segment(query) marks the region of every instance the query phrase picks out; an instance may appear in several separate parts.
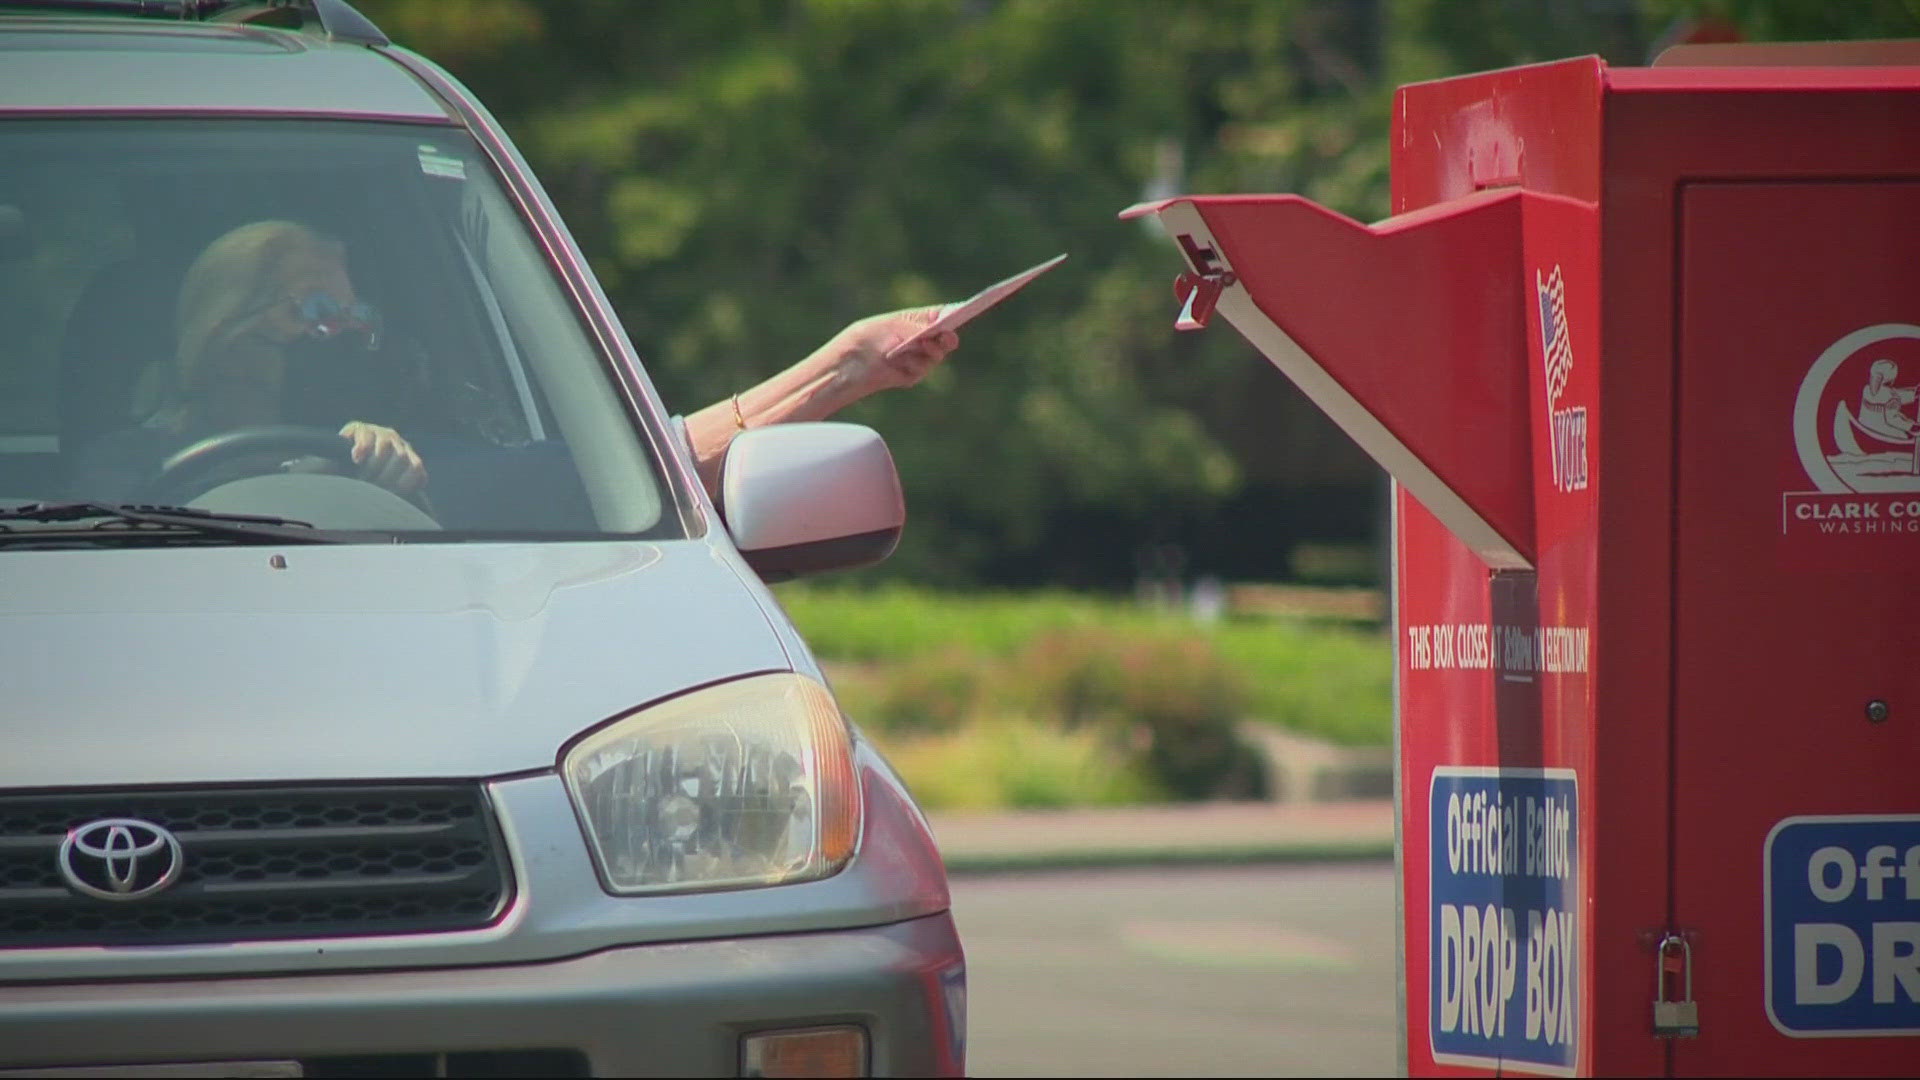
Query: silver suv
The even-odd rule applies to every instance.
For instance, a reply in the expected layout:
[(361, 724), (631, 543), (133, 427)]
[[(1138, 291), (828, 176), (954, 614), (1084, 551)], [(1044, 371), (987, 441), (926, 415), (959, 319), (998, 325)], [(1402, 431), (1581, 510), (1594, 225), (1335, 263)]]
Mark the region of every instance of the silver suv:
[(817, 664), (763, 581), (884, 558), (904, 521), (896, 472), (879, 436), (854, 424), (788, 424), (741, 433), (719, 479), (724, 518), (695, 475), (683, 428), (665, 409), (574, 243), (502, 130), (457, 82), (337, 0), (239, 4), (208, 0), (0, 0), (0, 1069), (167, 1075), (960, 1075), (966, 983), (940, 856), (899, 779), (841, 714)]

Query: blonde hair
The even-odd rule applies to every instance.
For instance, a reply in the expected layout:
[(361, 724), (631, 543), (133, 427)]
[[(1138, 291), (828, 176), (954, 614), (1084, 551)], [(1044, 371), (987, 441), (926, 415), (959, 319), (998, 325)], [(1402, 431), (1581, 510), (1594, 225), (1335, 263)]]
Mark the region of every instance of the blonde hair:
[(216, 239), (198, 256), (185, 274), (177, 307), (176, 387), (191, 387), (208, 354), (229, 345), (238, 334), (286, 297), (288, 271), (305, 257), (323, 253), (336, 259), (343, 256), (344, 246), (292, 221), (270, 220), (241, 225)]

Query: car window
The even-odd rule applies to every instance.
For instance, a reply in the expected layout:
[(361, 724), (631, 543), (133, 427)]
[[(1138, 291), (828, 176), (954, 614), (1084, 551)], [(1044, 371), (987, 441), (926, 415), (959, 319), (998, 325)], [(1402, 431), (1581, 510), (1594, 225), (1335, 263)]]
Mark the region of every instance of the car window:
[[(573, 305), (480, 151), (462, 130), (436, 126), (338, 121), (35, 119), (0, 124), (0, 351), (0, 502), (71, 500), (182, 504), (311, 520), (314, 525), (433, 532), (439, 538), (676, 535), (681, 528), (667, 478)], [(379, 448), (373, 461), (351, 461), (348, 424)], [(410, 454), (419, 460), (419, 484), (393, 471)]]

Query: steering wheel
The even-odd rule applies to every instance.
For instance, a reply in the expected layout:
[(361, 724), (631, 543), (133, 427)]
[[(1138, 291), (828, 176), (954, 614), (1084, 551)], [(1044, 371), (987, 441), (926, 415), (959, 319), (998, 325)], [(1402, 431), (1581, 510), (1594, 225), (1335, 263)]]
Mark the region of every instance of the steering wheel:
[[(352, 443), (336, 432), (322, 428), (291, 425), (268, 425), (233, 429), (202, 439), (168, 457), (155, 476), (143, 489), (143, 498), (162, 503), (185, 502), (203, 493), (207, 478), (222, 466), (249, 457), (279, 456), (283, 460), (303, 455), (317, 456), (336, 466), (339, 476), (357, 480), (358, 465), (352, 460)], [(433, 509), (425, 502), (423, 491), (401, 497), (432, 519)]]
[(285, 425), (273, 425), (233, 429), (200, 440), (168, 457), (146, 489), (150, 493), (198, 492), (198, 482), (223, 465), (251, 456), (281, 455), (289, 459), (303, 454), (321, 457), (341, 468), (344, 474), (351, 475), (356, 467), (351, 458), (351, 443), (336, 433), (319, 428)]
[[(353, 461), (353, 442), (335, 430), (295, 425), (269, 425), (228, 430), (207, 437), (160, 462), (159, 471), (136, 498), (147, 502), (185, 503), (231, 483), (236, 477), (219, 475), (220, 467), (252, 457), (284, 463), (302, 455), (313, 455), (333, 466), (334, 480), (346, 480), (372, 488), (367, 494), (407, 503), (424, 518), (395, 526), (401, 528), (441, 528), (423, 489), (403, 497), (369, 480), (359, 480), (359, 465)], [(252, 472), (267, 478), (279, 474), (271, 467), (260, 467)]]

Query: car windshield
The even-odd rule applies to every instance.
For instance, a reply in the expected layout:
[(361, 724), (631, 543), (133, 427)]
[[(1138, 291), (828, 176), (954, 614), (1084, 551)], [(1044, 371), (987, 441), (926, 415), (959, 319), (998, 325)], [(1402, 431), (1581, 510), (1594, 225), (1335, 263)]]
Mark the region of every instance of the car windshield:
[[(312, 120), (31, 119), (0, 124), (0, 509), (37, 502), (191, 506), (210, 512), (291, 518), (325, 531), (413, 540), (683, 535), (677, 501), (637, 413), (481, 151), (463, 131), (439, 126)], [(8, 524), (7, 531), (74, 527), (58, 521)]]

